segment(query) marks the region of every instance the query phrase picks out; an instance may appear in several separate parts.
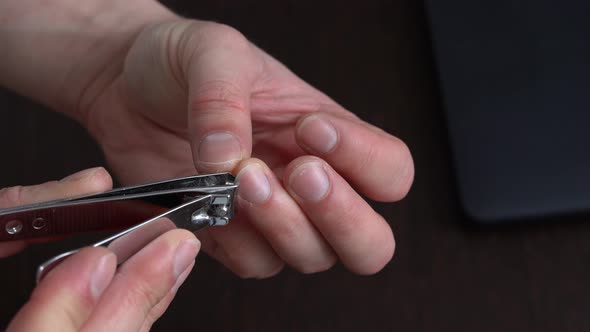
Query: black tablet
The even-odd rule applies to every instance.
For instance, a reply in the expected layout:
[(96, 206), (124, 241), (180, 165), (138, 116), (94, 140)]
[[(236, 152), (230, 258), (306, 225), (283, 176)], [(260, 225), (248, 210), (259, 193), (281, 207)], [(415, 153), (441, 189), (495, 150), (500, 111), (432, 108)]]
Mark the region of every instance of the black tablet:
[(496, 223), (525, 218), (556, 215), (590, 210), (590, 1), (576, 0), (498, 0), (490, 1), (451, 0), (441, 1), (427, 0), (426, 4), (444, 104), (461, 199), (467, 213), (481, 223)]

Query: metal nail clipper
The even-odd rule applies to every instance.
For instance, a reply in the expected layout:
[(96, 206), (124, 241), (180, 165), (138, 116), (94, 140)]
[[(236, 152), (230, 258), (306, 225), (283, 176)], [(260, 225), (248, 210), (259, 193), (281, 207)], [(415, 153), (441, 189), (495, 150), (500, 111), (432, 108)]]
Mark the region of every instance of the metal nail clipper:
[[(119, 188), (102, 193), (0, 210), (0, 242), (62, 237), (76, 233), (128, 228), (93, 245), (106, 247), (115, 252), (119, 265), (151, 241), (168, 230), (178, 228), (195, 231), (208, 226), (226, 225), (234, 214), (234, 197), (238, 184), (230, 173), (199, 175), (135, 186)], [(52, 258), (39, 266), (37, 270), (37, 282), (41, 280), (50, 270), (67, 257), (79, 250), (73, 250)]]

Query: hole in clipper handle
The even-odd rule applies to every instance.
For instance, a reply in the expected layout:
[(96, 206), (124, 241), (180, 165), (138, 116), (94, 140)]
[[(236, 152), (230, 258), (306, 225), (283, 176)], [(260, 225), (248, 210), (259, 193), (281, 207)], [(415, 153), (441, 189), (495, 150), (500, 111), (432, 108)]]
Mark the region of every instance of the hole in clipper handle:
[(39, 230), (44, 228), (46, 226), (46, 222), (45, 219), (41, 218), (37, 218), (32, 221), (32, 226), (35, 230)]
[(18, 220), (9, 220), (5, 225), (5, 229), (8, 234), (13, 235), (20, 233), (23, 228), (23, 224), (22, 221)]

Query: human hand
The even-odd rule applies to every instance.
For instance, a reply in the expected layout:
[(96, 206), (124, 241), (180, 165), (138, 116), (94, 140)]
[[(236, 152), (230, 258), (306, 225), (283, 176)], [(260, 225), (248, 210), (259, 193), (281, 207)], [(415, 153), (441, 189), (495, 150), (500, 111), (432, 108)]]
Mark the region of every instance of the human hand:
[(108, 331), (148, 331), (153, 323), (163, 314), (173, 299), (178, 289), (190, 272), (195, 264), (194, 260), (200, 248), (200, 244), (189, 231), (176, 229), (168, 232), (155, 239), (133, 256), (117, 269), (116, 265), (117, 261), (115, 254), (103, 247), (87, 247), (66, 260), (50, 271), (33, 292), (30, 299), (16, 315), (7, 330), (8, 332), (27, 331)]
[[(85, 331), (148, 331), (153, 322), (163, 314), (174, 297), (175, 293), (192, 269), (200, 244), (193, 234), (185, 230), (172, 230), (161, 235), (130, 258), (116, 271), (117, 259), (113, 252), (105, 248), (86, 248), (61, 263), (47, 274), (34, 291), (30, 299), (13, 319), (7, 331)], [(40, 185), (23, 187), (19, 186), (0, 190), (0, 207), (10, 207), (100, 192), (110, 189), (112, 184), (109, 174), (102, 168), (92, 168), (69, 176), (59, 181), (48, 182)], [(0, 257), (5, 257), (18, 251), (26, 245), (24, 241), (0, 243)]]
[(111, 82), (84, 100), (94, 100), (77, 115), (100, 143), (111, 166), (125, 183), (137, 183), (199, 172), (233, 171), (241, 182), (238, 216), (227, 227), (211, 228), (199, 232), (204, 250), (242, 277), (267, 277), (275, 274), (287, 263), (302, 272), (309, 273), (327, 269), (340, 259), (345, 266), (356, 273), (369, 274), (377, 272), (391, 259), (394, 249), (393, 233), (387, 223), (360, 195), (381, 201), (396, 201), (406, 196), (413, 179), (413, 164), (408, 148), (400, 140), (361, 120), (326, 96), (297, 77), (280, 63), (252, 44), (234, 29), (215, 23), (176, 19), (163, 23), (149, 25), (132, 41), (124, 59), (112, 59), (111, 63), (125, 61), (121, 71), (110, 71), (110, 78), (101, 77), (100, 82)]
[(396, 201), (406, 194), (413, 178), (413, 163), (407, 147), (398, 139), (359, 119), (319, 91), (298, 78), (280, 63), (253, 45), (237, 31), (221, 24), (181, 19), (153, 0), (90, 0), (86, 1), (56, 0), (47, 8), (41, 0), (0, 3), (0, 42), (6, 46), (0, 66), (0, 84), (72, 116), (86, 126), (101, 145), (111, 165), (122, 182), (128, 184), (144, 182), (200, 172), (233, 171), (241, 180), (239, 216), (227, 227), (207, 229), (199, 234), (205, 250), (242, 277), (264, 277), (277, 273), (285, 261), (302, 272), (315, 272), (329, 268), (338, 258), (351, 270), (364, 274), (376, 272), (391, 258), (394, 242), (390, 227), (359, 195), (382, 201)]
[[(112, 185), (112, 181), (110, 175), (101, 167), (84, 170), (71, 175), (61, 180), (48, 182), (39, 185), (29, 186), (18, 186), (6, 188), (0, 190), (0, 209), (32, 204), (53, 200), (79, 196), (101, 192), (111, 189)], [(24, 248), (27, 243), (22, 241), (0, 242), (0, 259), (15, 254)]]

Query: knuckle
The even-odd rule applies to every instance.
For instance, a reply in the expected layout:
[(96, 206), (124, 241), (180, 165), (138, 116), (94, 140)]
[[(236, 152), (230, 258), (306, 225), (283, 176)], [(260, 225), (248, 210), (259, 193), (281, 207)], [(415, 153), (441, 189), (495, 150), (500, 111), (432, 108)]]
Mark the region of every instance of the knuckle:
[(223, 51), (242, 55), (240, 56), (245, 57), (253, 51), (249, 41), (240, 31), (226, 24), (214, 22), (205, 22), (190, 20), (183, 25), (180, 25), (177, 33), (179, 44), (185, 46), (181, 48), (181, 53), (185, 59), (196, 57), (211, 52)]
[[(131, 307), (138, 308), (143, 311), (145, 317), (147, 317), (152, 309), (164, 298), (165, 292), (161, 291), (159, 287), (154, 287), (153, 283), (147, 282), (146, 280), (142, 280), (138, 278), (134, 278), (133, 284), (128, 288), (126, 296), (124, 298), (125, 307)], [(169, 287), (164, 287), (168, 290), (171, 286)]]
[(236, 29), (226, 24), (214, 22), (209, 22), (200, 28), (202, 35), (208, 37), (210, 40), (220, 44), (221, 45), (228, 45), (232, 47), (249, 47), (248, 41), (242, 33)]
[[(188, 21), (188, 23), (180, 27), (177, 40), (180, 46), (179, 51), (180, 57), (186, 61), (205, 55), (210, 55), (217, 58), (220, 54), (230, 54), (239, 55), (240, 59), (247, 59), (254, 54), (254, 49), (248, 39), (240, 32), (236, 29), (228, 25), (214, 22), (208, 22)], [(186, 62), (184, 68), (188, 67)]]
[(61, 311), (60, 313), (55, 313), (55, 317), (60, 317), (64, 325), (73, 328), (79, 327), (83, 325), (84, 319), (87, 314), (88, 309), (81, 309), (80, 305), (75, 304), (70, 302), (66, 302), (61, 304), (62, 305), (55, 309)]
[(226, 80), (211, 80), (200, 84), (200, 85), (195, 92), (195, 94), (190, 103), (190, 110), (193, 112), (213, 111), (226, 110), (239, 111), (241, 114), (247, 112), (245, 93), (235, 84)]

